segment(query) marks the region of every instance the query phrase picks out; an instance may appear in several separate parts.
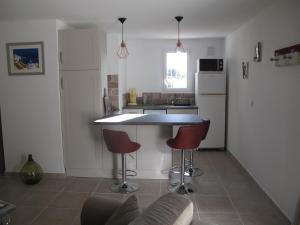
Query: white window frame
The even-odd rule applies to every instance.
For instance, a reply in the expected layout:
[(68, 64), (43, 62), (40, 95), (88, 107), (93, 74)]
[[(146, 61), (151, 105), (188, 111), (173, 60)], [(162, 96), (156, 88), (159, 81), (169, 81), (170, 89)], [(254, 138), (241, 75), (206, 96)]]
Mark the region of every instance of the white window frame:
[(190, 80), (189, 74), (190, 70), (189, 66), (189, 62), (190, 52), (188, 48), (187, 50), (186, 48), (185, 53), (187, 53), (187, 87), (185, 88), (167, 88), (164, 81), (165, 81), (166, 77), (167, 63), (167, 53), (175, 53), (175, 49), (163, 49), (162, 52), (162, 59), (163, 63), (162, 70), (162, 75), (163, 79), (162, 80), (162, 84), (164, 92), (168, 92), (173, 93), (173, 92), (180, 93), (185, 93), (190, 92), (189, 89), (189, 78)]

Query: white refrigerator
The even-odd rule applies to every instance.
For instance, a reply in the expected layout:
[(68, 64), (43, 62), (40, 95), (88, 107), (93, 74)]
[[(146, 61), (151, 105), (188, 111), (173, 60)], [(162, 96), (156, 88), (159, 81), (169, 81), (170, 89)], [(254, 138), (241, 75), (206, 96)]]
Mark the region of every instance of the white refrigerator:
[(225, 73), (221, 72), (217, 72), (205, 73), (201, 72), (195, 74), (195, 92), (196, 102), (199, 109), (198, 110), (199, 115), (205, 118), (210, 120), (210, 127), (206, 138), (201, 144), (201, 148), (211, 148), (224, 149), (225, 145), (225, 126), (226, 104), (226, 77)]

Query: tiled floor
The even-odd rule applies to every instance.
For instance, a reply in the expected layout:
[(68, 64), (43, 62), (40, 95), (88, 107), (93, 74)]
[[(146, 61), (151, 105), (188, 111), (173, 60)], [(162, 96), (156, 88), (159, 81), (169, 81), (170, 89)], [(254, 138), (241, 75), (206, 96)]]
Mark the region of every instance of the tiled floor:
[[(193, 179), (193, 184), (196, 192), (188, 196), (194, 203), (194, 216), (195, 220), (194, 225), (199, 225), (210, 223), (213, 225), (286, 225), (290, 224), (279, 211), (272, 202), (239, 165), (224, 152), (212, 152), (206, 151), (195, 153), (195, 159), (196, 165), (204, 170), (204, 175)], [(110, 186), (114, 181), (110, 179), (78, 178), (46, 178), (40, 183), (34, 186), (24, 186), (17, 177), (0, 177), (0, 199), (8, 201), (17, 205), (17, 209), (12, 216), (12, 225), (80, 225), (80, 211), (84, 201), (91, 195), (97, 195), (122, 200), (126, 199), (128, 195), (117, 194), (111, 193)], [(165, 180), (137, 180), (133, 180), (140, 185), (140, 190), (136, 193), (141, 207), (146, 207), (154, 201), (160, 196), (168, 192), (168, 182)]]

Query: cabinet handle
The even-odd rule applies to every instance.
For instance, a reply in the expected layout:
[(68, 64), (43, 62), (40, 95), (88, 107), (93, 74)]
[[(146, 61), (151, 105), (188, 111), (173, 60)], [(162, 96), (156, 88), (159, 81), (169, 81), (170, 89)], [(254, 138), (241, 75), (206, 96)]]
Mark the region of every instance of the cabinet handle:
[(62, 90), (64, 88), (63, 77), (60, 78), (60, 84)]
[(60, 60), (60, 64), (62, 64), (62, 52), (60, 52), (60, 58), (59, 56)]

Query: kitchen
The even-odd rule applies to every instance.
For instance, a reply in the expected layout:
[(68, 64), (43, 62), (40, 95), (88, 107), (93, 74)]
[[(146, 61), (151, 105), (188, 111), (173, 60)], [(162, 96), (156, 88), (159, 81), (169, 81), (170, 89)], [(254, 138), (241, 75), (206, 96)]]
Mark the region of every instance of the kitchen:
[[(225, 149), (225, 94), (222, 98), (221, 102), (216, 104), (211, 98), (215, 99), (218, 95), (226, 93), (225, 69), (210, 68), (202, 68), (200, 76), (197, 72), (201, 58), (224, 59), (224, 38), (218, 38), (187, 40), (182, 40), (186, 51), (186, 75), (186, 88), (168, 88), (165, 84), (165, 76), (167, 53), (175, 51), (174, 40), (152, 39), (128, 39), (127, 43), (130, 54), (127, 59), (119, 60), (116, 54), (116, 47), (107, 49), (107, 65), (113, 65), (118, 68), (112, 68), (111, 72), (102, 77), (101, 85), (96, 85), (96, 75), (90, 75), (93, 80), (89, 81), (84, 65), (81, 71), (74, 71), (64, 63), (75, 64), (66, 57), (76, 55), (76, 51), (81, 53), (75, 61), (82, 63), (88, 58), (83, 52), (85, 48), (81, 47), (90, 39), (81, 40), (81, 43), (76, 43), (76, 31), (83, 37), (86, 30), (60, 30), (62, 38), (61, 63), (61, 81), (64, 85), (61, 92), (64, 100), (67, 104), (63, 112), (70, 112), (62, 116), (68, 121), (64, 127), (67, 135), (65, 142), (66, 173), (73, 176), (91, 176), (110, 177), (113, 169), (113, 156), (106, 148), (104, 142), (99, 141), (100, 135), (99, 127), (95, 127), (98, 138), (88, 135), (92, 126), (87, 122), (89, 118), (82, 117), (83, 111), (87, 115), (95, 115), (95, 120), (102, 115), (95, 113), (94, 109), (104, 108), (100, 97), (91, 97), (105, 91), (109, 98), (111, 111), (115, 110), (115, 113), (139, 113), (151, 114), (155, 113), (170, 114), (195, 114), (212, 119), (211, 128), (206, 141), (202, 144), (204, 148), (219, 149)], [(143, 148), (147, 149), (148, 154), (144, 156), (132, 155), (127, 157), (129, 169), (139, 170), (142, 164), (147, 172), (138, 171), (137, 178), (167, 178), (167, 174), (160, 172), (167, 169), (171, 161), (170, 151), (165, 143), (166, 139), (172, 135), (170, 128), (162, 126), (151, 126), (138, 131), (131, 126), (118, 128), (126, 131), (130, 137), (143, 143), (147, 140), (147, 144), (142, 144)], [(119, 46), (119, 38), (113, 39), (111, 34), (106, 40), (108, 46)], [(199, 107), (198, 94), (203, 98), (203, 93), (213, 94), (208, 96), (209, 101)], [(203, 87), (198, 93), (198, 77), (202, 78), (205, 74), (216, 78), (209, 79), (203, 78)], [(134, 103), (130, 103), (130, 92), (134, 87), (135, 93)], [(86, 121), (85, 129), (82, 129), (82, 124), (79, 120)], [(82, 91), (78, 102), (78, 90), (79, 86)], [(65, 53), (64, 49), (72, 49), (72, 53)], [(205, 104), (212, 105), (217, 108), (208, 107)], [(157, 134), (161, 134), (161, 138), (157, 138)], [(67, 42), (64, 47), (64, 40), (69, 40)], [(175, 136), (178, 127), (173, 132)], [(155, 171), (148, 170), (155, 167)], [(73, 94), (77, 97), (73, 100)], [(77, 129), (76, 124), (81, 125)], [(207, 88), (210, 84), (211, 90)], [(73, 84), (74, 88), (68, 85)], [(70, 39), (75, 39), (71, 43)], [(207, 64), (202, 63), (202, 67)], [(95, 99), (92, 103), (90, 99)], [(140, 154), (145, 151), (135, 153)], [(159, 164), (159, 167), (153, 166)]]
[[(276, 55), (288, 47), (299, 44), (299, 0), (277, 1), (266, 0), (260, 1), (227, 1), (181, 2), (135, 2), (139, 11), (130, 10), (134, 5), (122, 3), (116, 7), (113, 3), (104, 2), (107, 8), (103, 9), (102, 1), (88, 5), (83, 2), (70, 3), (64, 7), (65, 2), (47, 1), (47, 5), (18, 3), (13, 1), (1, 3), (0, 42), (0, 64), (0, 95), (3, 148), (0, 148), (5, 158), (0, 164), (7, 173), (19, 172), (28, 154), (32, 154), (42, 166), (46, 174), (68, 175), (67, 180), (84, 181), (89, 178), (97, 178), (97, 191), (109, 180), (116, 165), (121, 169), (121, 157), (115, 157), (108, 151), (102, 136), (102, 127), (93, 123), (105, 115), (103, 100), (105, 89), (114, 113), (131, 112), (144, 113), (144, 109), (151, 110), (158, 108), (164, 112), (191, 113), (216, 121), (212, 116), (207, 116), (201, 107), (202, 97), (225, 99), (218, 105), (223, 109), (213, 110), (225, 117), (223, 129), (214, 129), (212, 123), (209, 132), (220, 132), (218, 143), (209, 150), (196, 152), (196, 160), (204, 170), (199, 187), (196, 201), (197, 215), (218, 223), (218, 219), (208, 215), (220, 213), (215, 207), (211, 211), (201, 204), (202, 200), (227, 201), (230, 210), (222, 208), (220, 217), (225, 221), (224, 214), (229, 215), (231, 224), (247, 224), (254, 220), (266, 224), (275, 224), (272, 212), (267, 219), (261, 215), (266, 205), (258, 205), (262, 198), (253, 198), (252, 186), (242, 182), (246, 173), (271, 200), (291, 222), (299, 194), (299, 117), (299, 66), (289, 64), (299, 52), (293, 50), (290, 55)], [(127, 157), (127, 167), (137, 172), (137, 183), (147, 179), (147, 185), (141, 185), (140, 192), (147, 190), (143, 197), (153, 198), (164, 190), (168, 175), (163, 171), (171, 165), (171, 149), (165, 142), (178, 131), (171, 125), (165, 126), (151, 125), (145, 126), (119, 125), (118, 129), (126, 131), (131, 140), (142, 143), (141, 150)], [(39, 41), (44, 42), (45, 71), (43, 75), (14, 76), (9, 74), (6, 48), (8, 43), (28, 42)], [(166, 54), (175, 51), (178, 32), (177, 21), (173, 18), (179, 15), (185, 16), (180, 24), (180, 39), (187, 53), (186, 75), (186, 89), (169, 89), (165, 78), (167, 63)], [(225, 82), (221, 82), (221, 89), (213, 90), (202, 89), (200, 80), (204, 80), (207, 73), (199, 69), (198, 59), (223, 59)], [(127, 16), (124, 26), (124, 40), (130, 53), (127, 59), (119, 59), (116, 54), (122, 40), (119, 16)], [(130, 101), (129, 93), (134, 89), (137, 95), (137, 107), (127, 105)], [(154, 195), (147, 188), (154, 184), (159, 187)], [(208, 139), (201, 143), (200, 148), (210, 148)], [(4, 185), (0, 187), (1, 199), (6, 191)], [(261, 59), (257, 61), (257, 52), (261, 53)], [(83, 9), (82, 15), (73, 15)], [(103, 30), (99, 20), (104, 22)], [(210, 185), (207, 189), (200, 185)]]

